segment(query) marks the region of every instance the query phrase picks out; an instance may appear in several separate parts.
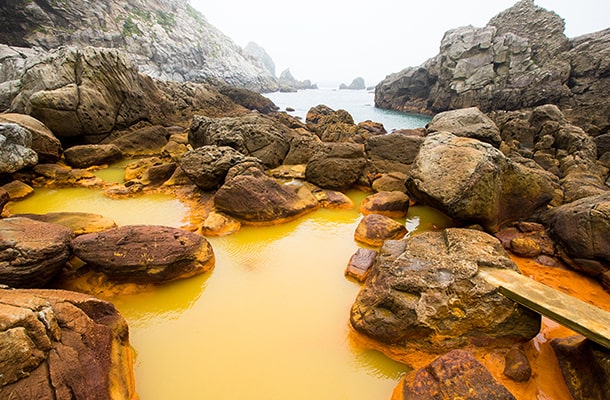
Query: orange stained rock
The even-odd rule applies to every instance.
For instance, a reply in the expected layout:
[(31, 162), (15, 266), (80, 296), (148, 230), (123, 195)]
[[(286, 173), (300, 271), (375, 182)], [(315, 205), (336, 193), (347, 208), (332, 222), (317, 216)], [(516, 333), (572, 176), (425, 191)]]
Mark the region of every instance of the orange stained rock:
[[(532, 377), (529, 381), (522, 383), (515, 382), (503, 375), (504, 356), (510, 347), (480, 347), (470, 346), (464, 350), (471, 352), (490, 371), (494, 378), (504, 385), (519, 400), (573, 400), (564, 381), (553, 350), (549, 344), (552, 339), (576, 335), (573, 331), (543, 316), (540, 334), (523, 346), (532, 367)], [(610, 311), (610, 293), (606, 292), (598, 282), (576, 271), (562, 268), (544, 266), (530, 259), (511, 256), (523, 274), (529, 277), (593, 305)], [(350, 337), (358, 346), (377, 349), (396, 361), (403, 362), (412, 368), (394, 390), (390, 400), (402, 400), (402, 382), (412, 380), (416, 371), (443, 354), (427, 349), (417, 348), (413, 346), (389, 346), (364, 337), (352, 330)]]

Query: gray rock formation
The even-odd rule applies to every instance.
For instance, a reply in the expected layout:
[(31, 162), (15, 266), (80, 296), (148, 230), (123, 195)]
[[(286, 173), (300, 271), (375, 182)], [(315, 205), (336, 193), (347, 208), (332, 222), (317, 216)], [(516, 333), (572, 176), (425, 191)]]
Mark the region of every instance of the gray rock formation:
[(549, 103), (560, 105), (570, 110), (568, 117), (589, 131), (604, 132), (609, 130), (607, 94), (609, 90), (608, 65), (607, 60), (610, 29), (570, 40), (564, 34), (564, 21), (556, 14), (534, 5), (534, 0), (522, 0), (509, 9), (492, 18), (484, 28), (477, 28), (470, 26), (449, 30), (442, 39), (439, 54), (417, 67), (410, 67), (388, 76), (376, 88), (375, 102), (378, 107), (414, 112), (433, 113), (475, 106), (486, 112), (493, 110), (515, 110)]
[(280, 74), (279, 81), (279, 90), (283, 92), (294, 92), (298, 90), (309, 89), (317, 89), (317, 85), (312, 83), (310, 80), (299, 81), (291, 74), (290, 69), (286, 69)]
[(38, 154), (38, 162), (42, 163), (57, 162), (60, 158), (63, 151), (62, 146), (59, 140), (43, 123), (28, 115), (23, 114), (3, 113), (0, 117), (0, 122), (10, 122), (18, 124), (29, 131), (32, 136), (32, 143), (31, 148)]
[(437, 351), (459, 347), (467, 343), (487, 343), (494, 340), (524, 342), (539, 334), (540, 316), (501, 295), (493, 285), (478, 276), (479, 266), (518, 270), (497, 239), (483, 232), (469, 229), (450, 228), (442, 231), (421, 233), (401, 240), (385, 242), (365, 283), (352, 306), (350, 320), (351, 324), (358, 332), (385, 343), (401, 345), (409, 343), (433, 348)]
[(71, 255), (70, 248), (70, 242), (72, 238), (72, 231), (64, 226), (32, 220), (27, 218), (14, 217), (0, 220), (0, 284), (15, 287), (35, 288), (42, 287), (56, 275)]
[(364, 78), (360, 77), (356, 77), (358, 78), (353, 79), (349, 86), (345, 84), (343, 82), (339, 87), (340, 90), (362, 90), (366, 89)]
[(610, 231), (610, 192), (605, 194), (583, 198), (547, 211), (543, 216), (543, 220), (548, 229), (549, 234), (562, 246), (570, 257), (577, 260), (569, 264), (582, 264), (585, 270), (587, 265), (592, 266), (598, 261), (597, 271), (589, 270), (593, 275), (600, 275), (610, 268), (610, 243), (608, 235)]
[(254, 42), (249, 42), (244, 49), (245, 54), (256, 59), (262, 63), (262, 64), (273, 77), (276, 73), (276, 68), (275, 63), (272, 58), (263, 47)]
[(564, 193), (562, 202), (568, 203), (582, 198), (606, 193), (610, 188), (604, 183), (608, 178), (608, 166), (604, 166), (602, 160), (598, 160), (598, 152), (596, 148), (597, 139), (589, 135), (580, 128), (569, 123), (563, 113), (555, 105), (543, 105), (530, 110), (523, 110), (511, 112), (494, 112), (489, 114), (499, 127), (504, 143), (511, 148), (506, 150), (510, 157), (525, 164), (543, 168), (558, 177)]
[(16, 49), (0, 44), (0, 57), (4, 60), (0, 65), (0, 88), (5, 87), (6, 91), (0, 91), (0, 103), (8, 105), (5, 111), (31, 115), (41, 121), (60, 139), (70, 138), (73, 142), (75, 137), (84, 141), (83, 137), (90, 142), (98, 142), (114, 131), (127, 128), (139, 122), (167, 125), (188, 119), (196, 112), (212, 115), (237, 113), (247, 111), (206, 84), (166, 82), (156, 81), (145, 75), (139, 73), (133, 63), (129, 61), (124, 53), (116, 49), (63, 47), (47, 52), (38, 52), (27, 49)]
[(241, 117), (212, 119), (202, 116), (194, 116), (188, 135), (190, 144), (195, 148), (203, 146), (229, 146), (245, 155), (258, 158), (267, 168), (274, 168), (282, 164), (290, 146), (286, 135), (288, 130), (284, 125), (273, 119), (259, 115), (248, 115)]
[(317, 148), (316, 152), (306, 165), (306, 179), (310, 182), (323, 188), (334, 189), (344, 189), (348, 188), (356, 182), (363, 172), (366, 162), (363, 146), (353, 143), (322, 143)]
[(30, 131), (17, 124), (0, 122), (0, 174), (5, 173), (12, 173), (20, 170), (24, 168), (36, 165), (38, 161), (37, 153), (31, 148), (32, 144), (32, 136)]
[(211, 246), (203, 236), (181, 229), (162, 226), (146, 225), (138, 226), (125, 226), (100, 232), (81, 235), (72, 241), (72, 247), (75, 255), (79, 257), (94, 269), (104, 273), (109, 279), (120, 282), (143, 283), (159, 283), (178, 279), (191, 277), (205, 272), (213, 268), (215, 261), (214, 253)]
[(259, 61), (246, 55), (242, 49), (209, 22), (185, 0), (147, 0), (136, 2), (113, 0), (101, 2), (73, 2), (68, 5), (62, 2), (34, 2), (25, 0), (0, 3), (0, 43), (23, 47), (37, 47), (48, 50), (64, 45), (101, 47), (121, 49), (127, 52), (141, 72), (157, 78), (178, 81), (215, 81), (258, 90), (277, 91), (276, 79)]
[(83, 294), (61, 290), (34, 290), (30, 289), (10, 290), (0, 289), (0, 371), (0, 397), (4, 399), (67, 399), (82, 400), (133, 399), (137, 397), (133, 375), (133, 354), (129, 341), (129, 330), (125, 320), (111, 303)]
[(447, 131), (452, 133), (457, 136), (474, 138), (490, 144), (499, 149), (502, 140), (499, 129), (493, 121), (476, 107), (467, 108), (443, 112), (436, 115), (426, 126), (426, 132), (429, 133), (441, 131)]

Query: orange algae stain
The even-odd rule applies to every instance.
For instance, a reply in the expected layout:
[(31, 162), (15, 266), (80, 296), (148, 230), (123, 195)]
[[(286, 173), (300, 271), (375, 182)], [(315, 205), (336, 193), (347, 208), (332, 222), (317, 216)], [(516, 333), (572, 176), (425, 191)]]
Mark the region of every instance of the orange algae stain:
[[(505, 386), (518, 400), (573, 400), (562, 375), (554, 352), (550, 345), (551, 340), (575, 335), (575, 332), (543, 316), (540, 333), (522, 346), (529, 359), (532, 370), (532, 378), (524, 383), (516, 382), (506, 377), (503, 373), (505, 361), (504, 357), (510, 347), (499, 346), (495, 347), (489, 346), (482, 347), (468, 346), (463, 348), (471, 353), (488, 369), (495, 379)], [(576, 271), (557, 267), (550, 267), (539, 264), (532, 260), (511, 255), (511, 257), (524, 275), (610, 312), (610, 296), (597, 281)], [(391, 396), (391, 400), (402, 400), (402, 389), (405, 382), (412, 381), (416, 372), (449, 350), (440, 351), (429, 348), (424, 348), (408, 344), (397, 346), (387, 345), (365, 337), (351, 329), (350, 339), (362, 347), (376, 349), (390, 358), (405, 364), (411, 368), (395, 388)]]
[(522, 274), (553, 288), (577, 298), (585, 302), (610, 312), (610, 293), (605, 290), (598, 281), (577, 271), (565, 268), (544, 266), (531, 259), (523, 258), (511, 255), (512, 260), (516, 263)]

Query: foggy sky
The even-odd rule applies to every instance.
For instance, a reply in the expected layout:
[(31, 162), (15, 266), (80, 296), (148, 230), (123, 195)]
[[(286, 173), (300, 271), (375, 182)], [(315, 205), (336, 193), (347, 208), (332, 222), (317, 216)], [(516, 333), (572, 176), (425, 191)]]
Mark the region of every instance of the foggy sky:
[[(276, 64), (276, 76), (287, 67), (298, 80), (310, 79), (322, 86), (333, 86), (341, 82), (350, 83), (353, 78), (363, 76), (367, 85), (372, 86), (389, 74), (410, 66), (417, 66), (437, 54), (442, 37), (447, 30), (466, 25), (482, 27), (495, 15), (515, 4), (516, 0), (491, 0), (483, 2), (479, 0), (355, 0), (348, 1), (326, 0), (289, 1), (285, 0), (190, 0), (191, 5), (203, 13), (206, 19), (243, 48), (250, 40), (265, 48)], [(610, 27), (610, 0), (536, 0), (535, 4), (558, 13), (566, 22), (566, 36), (573, 37)]]

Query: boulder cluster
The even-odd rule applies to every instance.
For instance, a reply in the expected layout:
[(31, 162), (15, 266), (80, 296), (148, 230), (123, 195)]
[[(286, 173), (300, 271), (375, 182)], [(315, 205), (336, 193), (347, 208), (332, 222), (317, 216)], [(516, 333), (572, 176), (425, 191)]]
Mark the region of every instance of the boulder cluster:
[[(597, 279), (610, 291), (610, 134), (598, 111), (607, 109), (608, 91), (579, 64), (586, 47), (596, 49), (603, 37), (563, 39), (563, 21), (525, 0), (479, 29), (470, 27), (448, 32), (443, 40), (441, 56), (420, 67), (389, 78), (377, 88), (377, 99), (403, 110), (436, 112), (426, 128), (386, 132), (382, 124), (371, 121), (356, 123), (349, 112), (319, 105), (310, 109), (304, 122), (278, 110), (272, 102), (254, 92), (229, 86), (156, 80), (145, 75), (119, 50), (94, 47), (63, 47), (50, 51), (0, 46), (0, 224), (0, 397), (17, 398), (32, 387), (39, 398), (135, 398), (127, 325), (111, 304), (84, 294), (46, 289), (59, 279), (82, 291), (122, 290), (128, 285), (143, 288), (204, 273), (215, 265), (214, 251), (205, 236), (230, 234), (244, 225), (270, 225), (292, 220), (321, 207), (354, 207), (344, 192), (355, 187), (371, 194), (358, 206), (363, 215), (353, 235), (362, 246), (350, 260), (346, 274), (364, 283), (348, 317), (355, 332), (385, 346), (402, 347), (418, 345), (446, 355), (415, 373), (416, 380), (402, 383), (402, 398), (436, 398), (424, 395), (441, 391), (451, 398), (481, 390), (481, 398), (514, 398), (469, 354), (460, 349), (466, 346), (513, 346), (506, 375), (525, 382), (530, 377), (517, 346), (535, 337), (540, 331), (540, 316), (504, 297), (477, 273), (482, 266), (518, 271), (509, 253), (536, 259), (540, 264), (572, 267)], [(10, 215), (4, 205), (28, 196), (39, 187), (93, 186), (116, 198), (152, 191), (167, 191), (192, 203), (194, 211), (188, 227), (120, 226), (100, 215), (73, 213)], [(431, 207), (446, 215), (447, 226), (434, 226), (419, 235), (410, 234), (401, 220), (415, 203)], [(124, 183), (106, 183), (91, 172), (118, 161), (126, 161)], [(536, 24), (522, 24), (523, 19), (540, 19), (548, 32), (541, 36)], [(97, 286), (88, 288), (77, 282), (84, 277)], [(596, 357), (603, 359), (608, 353), (595, 348)], [(602, 64), (593, 62), (595, 73), (601, 73)]]

